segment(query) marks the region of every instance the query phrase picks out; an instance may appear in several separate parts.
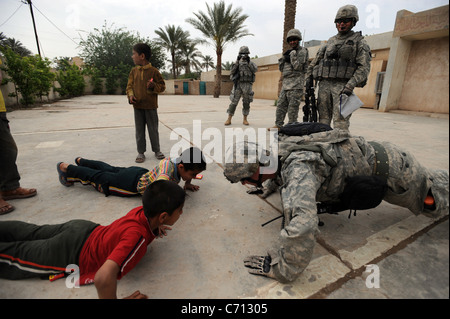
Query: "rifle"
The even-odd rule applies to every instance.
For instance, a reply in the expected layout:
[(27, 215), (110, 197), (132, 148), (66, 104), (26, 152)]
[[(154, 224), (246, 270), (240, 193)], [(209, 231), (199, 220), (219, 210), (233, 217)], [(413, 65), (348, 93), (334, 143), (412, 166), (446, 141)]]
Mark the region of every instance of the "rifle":
[(303, 122), (317, 122), (317, 109), (314, 88), (314, 81), (312, 76), (311, 74), (309, 78), (306, 82), (305, 100), (305, 104), (303, 107), (304, 116), (303, 117)]

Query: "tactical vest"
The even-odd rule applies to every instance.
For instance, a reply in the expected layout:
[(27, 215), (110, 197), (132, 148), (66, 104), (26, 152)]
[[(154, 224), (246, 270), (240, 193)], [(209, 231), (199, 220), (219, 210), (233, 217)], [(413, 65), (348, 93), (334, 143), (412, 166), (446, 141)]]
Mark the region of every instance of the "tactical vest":
[(255, 75), (250, 68), (249, 61), (249, 63), (239, 63), (239, 81), (242, 82), (247, 82), (253, 83), (255, 80)]
[(317, 198), (320, 201), (333, 200), (337, 199), (342, 192), (345, 186), (344, 182), (347, 177), (362, 175), (369, 176), (373, 174), (373, 160), (375, 155), (372, 149), (367, 148), (365, 140), (361, 137), (352, 137), (348, 132), (340, 130), (333, 130), (299, 137), (295, 136), (279, 136), (279, 154), (282, 164), (289, 157), (290, 153), (298, 151), (309, 151), (321, 153), (323, 159), (331, 168), (331, 173), (318, 191)]
[(355, 32), (350, 37), (341, 40), (336, 37), (331, 38), (326, 45), (323, 59), (313, 68), (313, 77), (316, 79), (336, 79), (349, 80), (357, 69), (356, 58), (358, 51), (358, 43), (364, 38), (360, 32)]

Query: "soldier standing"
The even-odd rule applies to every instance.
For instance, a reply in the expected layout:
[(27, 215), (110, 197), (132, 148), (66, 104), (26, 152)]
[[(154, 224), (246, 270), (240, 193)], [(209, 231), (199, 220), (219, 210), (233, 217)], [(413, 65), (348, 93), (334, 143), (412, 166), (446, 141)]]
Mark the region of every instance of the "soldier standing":
[(242, 46), (239, 51), (236, 63), (233, 64), (230, 75), (231, 79), (234, 83), (230, 98), (231, 102), (227, 110), (228, 118), (224, 124), (226, 125), (230, 125), (238, 103), (242, 95), (243, 103), (243, 125), (249, 125), (247, 119), (250, 109), (250, 104), (253, 100), (254, 93), (252, 90), (252, 86), (255, 80), (255, 74), (257, 70), (257, 67), (255, 63), (251, 61), (249, 56), (250, 52), (248, 46)]
[[(317, 203), (335, 205), (337, 211), (349, 209), (369, 209), (345, 206), (343, 194), (353, 195), (351, 203), (355, 201), (375, 203), (372, 208), (379, 204), (371, 195), (375, 193), (378, 200), (382, 199), (392, 204), (407, 208), (416, 215), (421, 214), (431, 217), (442, 217), (449, 212), (449, 174), (447, 170), (426, 169), (408, 152), (388, 142), (367, 142), (363, 137), (352, 137), (348, 131), (336, 129), (330, 131), (301, 136), (279, 135), (278, 159), (269, 159), (279, 161), (278, 172), (274, 174), (265, 174), (261, 166), (267, 166), (267, 156), (256, 155), (256, 160), (250, 161), (248, 155), (257, 153), (258, 145), (249, 143), (242, 145), (236, 144), (232, 152), (232, 161), (225, 164), (224, 176), (232, 183), (259, 185), (266, 180), (281, 179), (280, 191), (284, 216), (284, 221), (279, 237), (280, 245), (268, 250), (266, 256), (249, 256), (244, 261), (245, 266), (250, 268), (249, 273), (270, 277), (282, 282), (294, 281), (308, 265), (312, 257), (318, 231), (318, 212)], [(377, 180), (383, 192), (374, 192), (373, 180)], [(238, 162), (239, 157), (243, 157), (242, 162)], [(358, 183), (353, 181), (358, 178)]]
[(320, 48), (315, 58), (308, 67), (307, 76), (309, 82), (311, 73), (316, 81), (320, 81), (318, 95), (318, 104), (319, 122), (330, 125), (332, 118), (334, 127), (337, 128), (348, 130), (350, 117), (343, 118), (340, 113), (340, 98), (341, 94), (351, 95), (355, 87), (365, 87), (370, 70), (370, 65), (371, 57), (370, 48), (361, 33), (352, 31), (352, 29), (356, 24), (359, 19), (357, 7), (351, 5), (347, 5), (339, 8), (335, 18), (335, 22), (338, 34), (330, 38), (325, 45)]
[(290, 123), (297, 122), (299, 107), (303, 91), (305, 75), (308, 59), (309, 57), (308, 50), (299, 44), (302, 38), (301, 32), (297, 29), (291, 29), (288, 33), (286, 39), (292, 49), (286, 51), (279, 60), (279, 69), (282, 73), (282, 87), (277, 104), (275, 126), (268, 129), (278, 129), (283, 126), (286, 113), (288, 113), (288, 122)]

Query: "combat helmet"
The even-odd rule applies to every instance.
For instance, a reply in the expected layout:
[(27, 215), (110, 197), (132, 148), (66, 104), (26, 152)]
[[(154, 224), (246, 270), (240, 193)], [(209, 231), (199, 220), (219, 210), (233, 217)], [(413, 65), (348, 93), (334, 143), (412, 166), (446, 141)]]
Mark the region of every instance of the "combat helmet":
[(340, 19), (345, 19), (350, 18), (354, 19), (354, 25), (356, 25), (356, 22), (360, 20), (359, 19), (358, 10), (356, 6), (352, 5), (346, 5), (341, 7), (340, 7), (337, 12), (335, 19), (335, 23)]
[(288, 31), (286, 38), (287, 42), (289, 42), (289, 38), (298, 38), (300, 42), (302, 40), (302, 36), (300, 31), (297, 29), (292, 29)]
[(228, 148), (226, 152), (225, 163), (224, 175), (231, 183), (235, 183), (239, 182), (244, 179), (250, 177), (258, 170), (259, 166), (259, 162), (257, 158), (258, 148), (258, 144), (245, 141), (237, 143), (232, 147)]
[(246, 46), (241, 46), (239, 50), (239, 54), (250, 54), (249, 48)]

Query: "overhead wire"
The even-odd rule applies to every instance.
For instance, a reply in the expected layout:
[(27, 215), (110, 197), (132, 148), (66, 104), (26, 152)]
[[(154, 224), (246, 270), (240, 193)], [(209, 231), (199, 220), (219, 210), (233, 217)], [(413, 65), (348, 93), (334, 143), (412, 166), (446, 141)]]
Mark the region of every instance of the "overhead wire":
[(32, 4), (35, 9), (45, 18), (59, 31), (63, 34), (74, 43), (77, 45), (79, 44), (69, 36), (63, 31), (54, 23), (46, 16), (33, 4)]
[(22, 6), (25, 3), (20, 3), (19, 7), (17, 7), (17, 9), (1, 24), (0, 23), (0, 27), (1, 27), (9, 21), (17, 12)]

